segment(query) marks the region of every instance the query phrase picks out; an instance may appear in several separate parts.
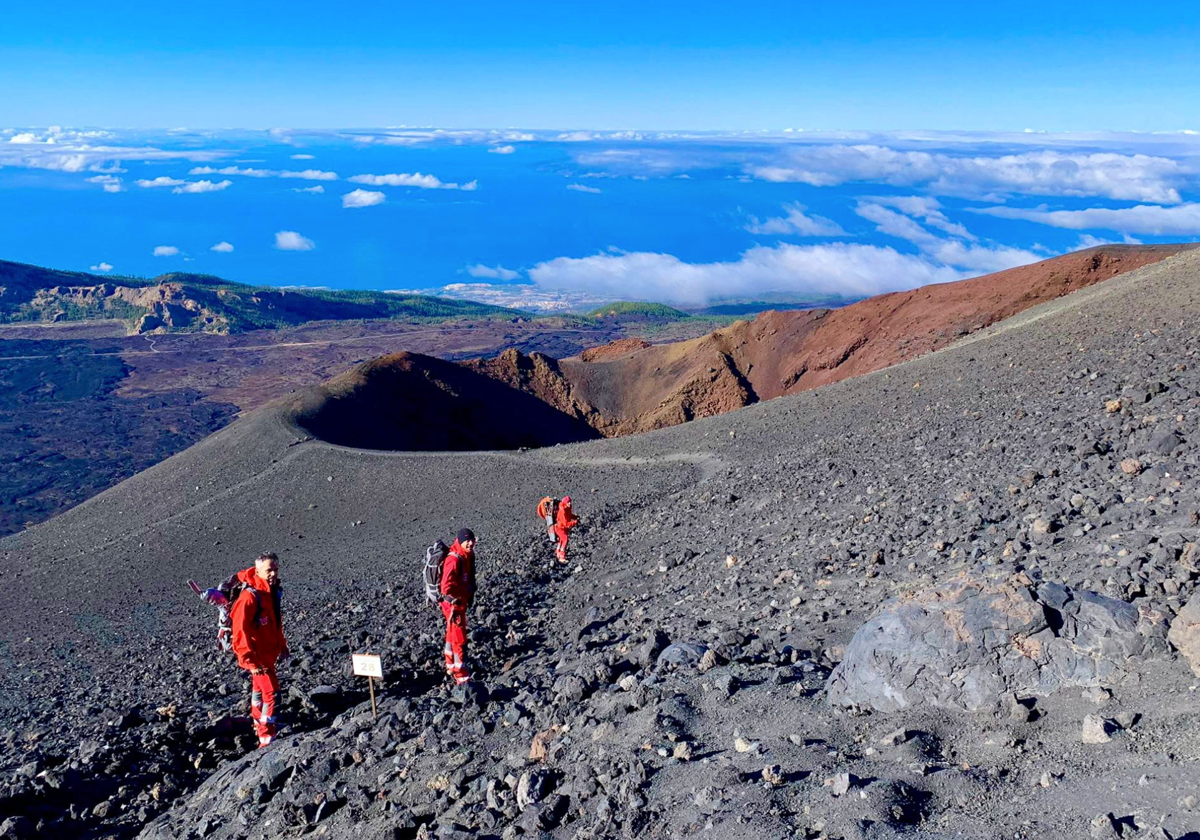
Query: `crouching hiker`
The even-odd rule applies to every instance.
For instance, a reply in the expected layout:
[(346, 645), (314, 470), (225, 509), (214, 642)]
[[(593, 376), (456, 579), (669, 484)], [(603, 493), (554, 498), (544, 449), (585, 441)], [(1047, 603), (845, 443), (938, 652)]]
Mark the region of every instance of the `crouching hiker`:
[(240, 667), (250, 672), (252, 692), (251, 713), (260, 747), (269, 745), (276, 733), (276, 707), (279, 683), (276, 671), (276, 661), (289, 655), (287, 643), (282, 630), (281, 601), (281, 588), (279, 580), (279, 558), (274, 552), (265, 552), (256, 559), (254, 566), (237, 573), (235, 587), (241, 583), (240, 590), (231, 598), (230, 617), (232, 628), (232, 647)]
[(457, 538), (447, 551), (442, 565), (439, 590), (441, 598), (440, 606), (446, 622), (444, 657), (446, 669), (456, 684), (467, 683), (471, 677), (466, 662), (466, 615), (476, 592), (476, 582), (474, 558), (475, 536), (469, 528), (463, 528), (457, 533)]

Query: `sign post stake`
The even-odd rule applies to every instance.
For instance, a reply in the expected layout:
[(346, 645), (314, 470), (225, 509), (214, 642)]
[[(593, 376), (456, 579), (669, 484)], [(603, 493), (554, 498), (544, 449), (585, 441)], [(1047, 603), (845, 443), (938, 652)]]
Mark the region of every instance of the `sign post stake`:
[(368, 677), (373, 719), (377, 719), (377, 712), (374, 688), (374, 678), (382, 679), (383, 675), (381, 660), (378, 655), (366, 654), (352, 654), (353, 675)]

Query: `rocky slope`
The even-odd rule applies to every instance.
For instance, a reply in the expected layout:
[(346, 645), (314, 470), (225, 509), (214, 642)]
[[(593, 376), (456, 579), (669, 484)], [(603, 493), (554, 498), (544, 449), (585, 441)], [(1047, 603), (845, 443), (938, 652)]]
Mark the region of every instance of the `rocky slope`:
[[(1200, 828), (1195, 769), (1200, 757), (1194, 673), (1168, 641), (1193, 626), (1200, 513), (1200, 254), (1192, 251), (1026, 311), (940, 351), (875, 373), (649, 434), (522, 452), (404, 453), (345, 448), (305, 437), (287, 404), (270, 406), (56, 519), (0, 542), (0, 566), (16, 597), (0, 613), (0, 834), (54, 837), (556, 837), (898, 838), (1195, 837)], [(212, 581), (268, 546), (283, 554), (294, 662), (283, 670), (289, 733), (270, 750), (247, 752), (245, 679), (212, 646), (211, 614), (182, 587), (186, 576)], [(467, 523), (481, 535), (481, 590), (470, 638), (479, 684), (454, 693), (438, 678), (439, 619), (419, 602), (421, 546)], [(886, 685), (945, 651), (957, 671), (999, 678), (984, 704), (909, 702), (885, 709), (834, 690), (864, 646)], [(544, 493), (570, 492), (583, 519), (570, 567), (553, 567), (531, 506)], [(890, 660), (858, 635), (894, 615), (915, 638), (948, 639)], [(347, 666), (350, 651), (380, 652), (387, 672), (377, 721)], [(1058, 685), (1012, 679), (1031, 672), (1076, 675)], [(1088, 657), (1092, 671), (1056, 670), (1073, 657)]]

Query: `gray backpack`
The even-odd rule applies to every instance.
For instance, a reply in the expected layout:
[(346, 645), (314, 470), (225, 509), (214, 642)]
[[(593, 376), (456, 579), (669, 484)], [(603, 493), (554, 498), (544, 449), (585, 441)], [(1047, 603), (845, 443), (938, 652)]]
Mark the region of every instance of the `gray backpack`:
[(443, 600), (440, 588), (444, 562), (449, 552), (449, 547), (440, 540), (436, 541), (426, 549), (423, 574), (425, 597), (428, 602), (436, 606)]

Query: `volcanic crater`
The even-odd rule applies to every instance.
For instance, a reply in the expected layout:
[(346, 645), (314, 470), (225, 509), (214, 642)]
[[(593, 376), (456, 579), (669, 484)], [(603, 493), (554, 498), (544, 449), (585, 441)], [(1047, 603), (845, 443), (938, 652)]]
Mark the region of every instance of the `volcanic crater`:
[(400, 451), (507, 450), (548, 446), (646, 432), (732, 411), (758, 402), (808, 390), (881, 369), (931, 352), (1025, 310), (1186, 250), (1186, 245), (1107, 245), (984, 276), (873, 297), (839, 309), (769, 311), (695, 339), (662, 344), (626, 338), (562, 359), (508, 348), (496, 357), (451, 362), (418, 353), (402, 352), (373, 359), (289, 399), (289, 407), (299, 425), (315, 437), (343, 446)]

